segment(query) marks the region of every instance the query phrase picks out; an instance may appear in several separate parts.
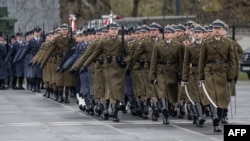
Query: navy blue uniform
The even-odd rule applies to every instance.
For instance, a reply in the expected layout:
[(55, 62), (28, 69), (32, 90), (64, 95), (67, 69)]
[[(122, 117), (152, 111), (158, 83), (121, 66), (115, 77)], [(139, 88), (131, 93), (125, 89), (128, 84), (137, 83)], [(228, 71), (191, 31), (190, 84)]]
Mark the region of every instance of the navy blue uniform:
[(6, 72), (7, 68), (5, 63), (4, 60), (7, 54), (6, 48), (4, 43), (0, 41), (0, 89), (2, 89), (6, 86), (4, 86), (4, 81), (6, 78)]

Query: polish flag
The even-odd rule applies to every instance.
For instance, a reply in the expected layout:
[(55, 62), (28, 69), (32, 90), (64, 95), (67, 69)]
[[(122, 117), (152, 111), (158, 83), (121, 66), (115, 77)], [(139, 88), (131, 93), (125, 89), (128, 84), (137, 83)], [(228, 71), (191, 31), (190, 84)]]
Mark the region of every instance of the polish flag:
[(103, 25), (106, 26), (113, 22), (113, 14), (111, 10), (111, 13), (108, 17), (108, 18), (103, 21)]

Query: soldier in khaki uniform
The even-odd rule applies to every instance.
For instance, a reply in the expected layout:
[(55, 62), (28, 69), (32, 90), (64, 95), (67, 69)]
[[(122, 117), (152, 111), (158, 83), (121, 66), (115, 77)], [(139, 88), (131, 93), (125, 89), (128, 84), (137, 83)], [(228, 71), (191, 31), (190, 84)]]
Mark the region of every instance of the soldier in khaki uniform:
[[(63, 59), (70, 49), (70, 45), (75, 43), (75, 39), (69, 36), (69, 28), (67, 24), (62, 24), (60, 27), (60, 35), (54, 39), (53, 45), (50, 47), (47, 53), (44, 57), (45, 60), (47, 60), (53, 55), (55, 64), (58, 68), (59, 64), (63, 61)], [(59, 93), (55, 95), (58, 95), (58, 102), (67, 102), (68, 100), (69, 92), (71, 87), (74, 86), (74, 78), (73, 76), (69, 74), (69, 70), (64, 71), (66, 72), (60, 73), (56, 73), (56, 83), (55, 83), (57, 90), (55, 91)], [(63, 98), (64, 88), (65, 86), (65, 98)], [(43, 65), (44, 65), (48, 62), (44, 62)]]
[(193, 105), (193, 114), (194, 112), (193, 119), (193, 123), (198, 127), (200, 127), (204, 125), (205, 119), (202, 115), (202, 106), (206, 104), (206, 106), (210, 104), (208, 100), (203, 93), (202, 89), (199, 86), (198, 71), (198, 67), (199, 59), (200, 49), (203, 43), (203, 35), (205, 31), (205, 28), (198, 24), (194, 26), (194, 33), (195, 41), (187, 46), (188, 47), (185, 47), (184, 59), (182, 77), (182, 86), (186, 85), (189, 94), (192, 101), (196, 105)]
[[(236, 96), (236, 86), (237, 80), (239, 76), (240, 67), (239, 63), (240, 57), (241, 59), (243, 55), (243, 51), (244, 52), (242, 48), (237, 41), (233, 40), (228, 37), (227, 38), (228, 30), (229, 26), (228, 25), (224, 23), (224, 26), (222, 32), (222, 36), (226, 38), (231, 41), (232, 44), (234, 48), (235, 58), (235, 65), (236, 63), (235, 71), (235, 75), (234, 79), (231, 84), (231, 96)], [(227, 112), (228, 114), (228, 110), (226, 107), (224, 110), (223, 108), (223, 112), (222, 116), (221, 121), (223, 124), (227, 124), (228, 123)]]
[(199, 79), (203, 87), (204, 85), (207, 91), (212, 100), (210, 106), (213, 120), (214, 132), (221, 132), (220, 126), (220, 122), (223, 113), (223, 109), (227, 108), (229, 103), (230, 98), (228, 86), (228, 83), (231, 83), (235, 76), (235, 58), (234, 49), (230, 41), (222, 36), (221, 31), (224, 26), (224, 22), (220, 20), (215, 20), (213, 23), (213, 33), (214, 37), (211, 38), (204, 41), (204, 43), (201, 48), (199, 62)]
[[(137, 115), (143, 117), (141, 118), (147, 119), (148, 111), (147, 101), (148, 97), (146, 95), (146, 85), (148, 82), (148, 75), (145, 75), (144, 70), (144, 60), (146, 60), (146, 58), (145, 54), (142, 54), (139, 58), (135, 65), (130, 69), (131, 71), (132, 80), (133, 92), (136, 99), (136, 102), (131, 102), (131, 112), (133, 115)], [(134, 40), (130, 42), (129, 49), (130, 47), (131, 56), (133, 55), (135, 51), (139, 46), (141, 41), (142, 41), (149, 36), (146, 34), (149, 33), (150, 29), (147, 25), (143, 25), (138, 29), (137, 29), (135, 38)], [(146, 82), (144, 81), (147, 80)]]
[[(152, 100), (153, 104), (153, 110), (152, 119), (153, 121), (157, 121), (159, 116), (158, 104), (158, 100), (153, 98), (153, 99), (151, 98), (156, 96), (156, 93), (154, 87), (150, 82), (150, 77), (149, 73), (150, 63), (153, 51), (153, 49), (156, 43), (160, 41), (159, 34), (161, 29), (161, 25), (158, 24), (154, 22), (150, 24), (150, 37), (148, 37), (142, 40), (139, 45), (136, 49), (132, 57), (131, 66), (132, 68), (137, 63), (135, 62), (140, 62), (140, 60), (139, 58), (143, 55), (145, 55), (145, 60), (143, 60), (144, 78), (145, 85), (146, 89), (146, 94), (147, 98)], [(148, 114), (147, 110), (143, 110), (145, 115), (144, 114), (145, 119)]]
[[(169, 124), (168, 118), (169, 116), (168, 103), (176, 103), (177, 101), (178, 85), (178, 80), (181, 80), (183, 59), (181, 45), (180, 43), (173, 40), (174, 32), (175, 32), (173, 27), (171, 26), (165, 26), (164, 29), (164, 40), (162, 40), (156, 44), (153, 50), (152, 58), (151, 60), (150, 73), (151, 83), (153, 83), (155, 87), (156, 91), (156, 95), (151, 98), (152, 99), (156, 100), (157, 109), (159, 106), (162, 111), (163, 117), (163, 124)], [(158, 101), (159, 99), (160, 103), (159, 105)], [(153, 109), (155, 108), (154, 106)]]
[[(107, 109), (107, 104), (105, 100), (103, 99), (105, 99), (104, 78), (102, 73), (103, 71), (102, 69), (103, 59), (101, 54), (96, 60), (92, 62), (91, 66), (92, 76), (92, 92), (97, 100), (98, 105), (95, 112), (99, 115), (102, 113), (103, 113), (102, 110)], [(108, 33), (107, 27), (104, 27), (100, 30), (102, 31), (101, 35), (97, 35), (99, 36), (88, 46), (86, 50), (80, 58), (75, 62), (71, 68), (71, 72), (75, 72), (80, 70), (83, 64), (91, 55), (92, 54), (102, 38), (106, 37), (107, 31)], [(83, 106), (83, 100), (86, 100), (82, 97), (80, 97), (79, 100), (79, 106), (81, 110)], [(105, 118), (103, 115), (101, 116), (104, 118)], [(104, 107), (106, 108), (103, 108)]]
[[(87, 69), (85, 68), (90, 65), (90, 63), (97, 59), (100, 54), (102, 54), (103, 58), (103, 65), (102, 63), (103, 70), (105, 90), (105, 98), (106, 100), (110, 100), (111, 104), (111, 108), (113, 113), (113, 121), (115, 122), (119, 122), (118, 113), (118, 109), (120, 101), (124, 99), (124, 90), (125, 76), (125, 72), (126, 64), (130, 61), (129, 48), (128, 49), (127, 44), (126, 40), (122, 46), (122, 40), (118, 35), (118, 24), (112, 22), (109, 26), (109, 37), (102, 39), (98, 45), (95, 49), (94, 53), (84, 62), (82, 69), (83, 71)], [(108, 115), (108, 109), (105, 109), (104, 114), (105, 118), (107, 119)]]

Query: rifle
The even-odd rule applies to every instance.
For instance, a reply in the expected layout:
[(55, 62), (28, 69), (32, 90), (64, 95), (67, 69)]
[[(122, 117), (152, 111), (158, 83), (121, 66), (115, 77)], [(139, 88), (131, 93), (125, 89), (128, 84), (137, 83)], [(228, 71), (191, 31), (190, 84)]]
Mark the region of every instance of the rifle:
[(124, 26), (122, 23), (121, 28), (121, 36), (122, 40), (121, 45), (122, 56), (120, 62), (119, 60), (119, 64), (123, 67), (126, 67), (125, 71), (126, 70), (128, 69), (128, 65), (126, 63), (124, 59), (125, 55), (124, 41)]
[(46, 40), (45, 32), (44, 28), (44, 24), (43, 22), (42, 29), (43, 27), (42, 36), (43, 42), (47, 41)]
[(233, 19), (232, 32), (232, 38), (235, 42), (235, 26), (234, 17)]

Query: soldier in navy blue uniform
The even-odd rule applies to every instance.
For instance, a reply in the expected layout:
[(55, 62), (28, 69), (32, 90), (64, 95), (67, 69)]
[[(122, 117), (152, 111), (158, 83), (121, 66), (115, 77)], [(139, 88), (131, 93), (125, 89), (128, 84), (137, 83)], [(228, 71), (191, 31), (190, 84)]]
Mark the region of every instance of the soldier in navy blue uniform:
[(11, 81), (11, 87), (15, 90), (17, 86), (16, 82), (17, 83), (16, 69), (15, 64), (14, 62), (13, 64), (13, 61), (18, 49), (18, 44), (16, 38), (16, 36), (14, 35), (12, 36), (11, 37), (11, 42), (9, 46), (9, 50), (6, 59), (5, 57), (5, 62), (9, 67), (11, 71), (11, 77), (12, 81), (11, 79), (12, 83)]
[(22, 53), (24, 49), (25, 45), (23, 40), (22, 39), (22, 33), (16, 33), (17, 45), (17, 51), (14, 57), (13, 63), (15, 64), (16, 71), (16, 75), (18, 82), (18, 84), (17, 89), (24, 90), (26, 90), (23, 88), (24, 76), (24, 59), (22, 59), (18, 61), (17, 60)]
[[(29, 64), (30, 60), (30, 58), (27, 54), (24, 59), (24, 76), (26, 79), (26, 84), (27, 82), (26, 87), (26, 89), (31, 90), (32, 90), (32, 84), (31, 73)], [(33, 37), (33, 31), (34, 30), (30, 31), (26, 33), (26, 37), (24, 38), (26, 38), (24, 43), (25, 47), (23, 48), (28, 48), (29, 39), (30, 41)]]
[(7, 54), (6, 48), (4, 40), (4, 34), (2, 33), (0, 33), (0, 90), (1, 90), (5, 89), (5, 85), (6, 73), (7, 68), (6, 67), (4, 60)]
[[(43, 39), (42, 41), (41, 34), (41, 28), (37, 27), (35, 27), (33, 31), (34, 31), (34, 36), (30, 41), (29, 39), (28, 45), (24, 50), (18, 59), (18, 61), (21, 61), (25, 56), (31, 60), (36, 53), (37, 53), (41, 46)], [(33, 86), (33, 92), (40, 92), (40, 87), (42, 79), (42, 71), (41, 67), (37, 64), (30, 66), (28, 71), (32, 72), (31, 73), (31, 77)]]

